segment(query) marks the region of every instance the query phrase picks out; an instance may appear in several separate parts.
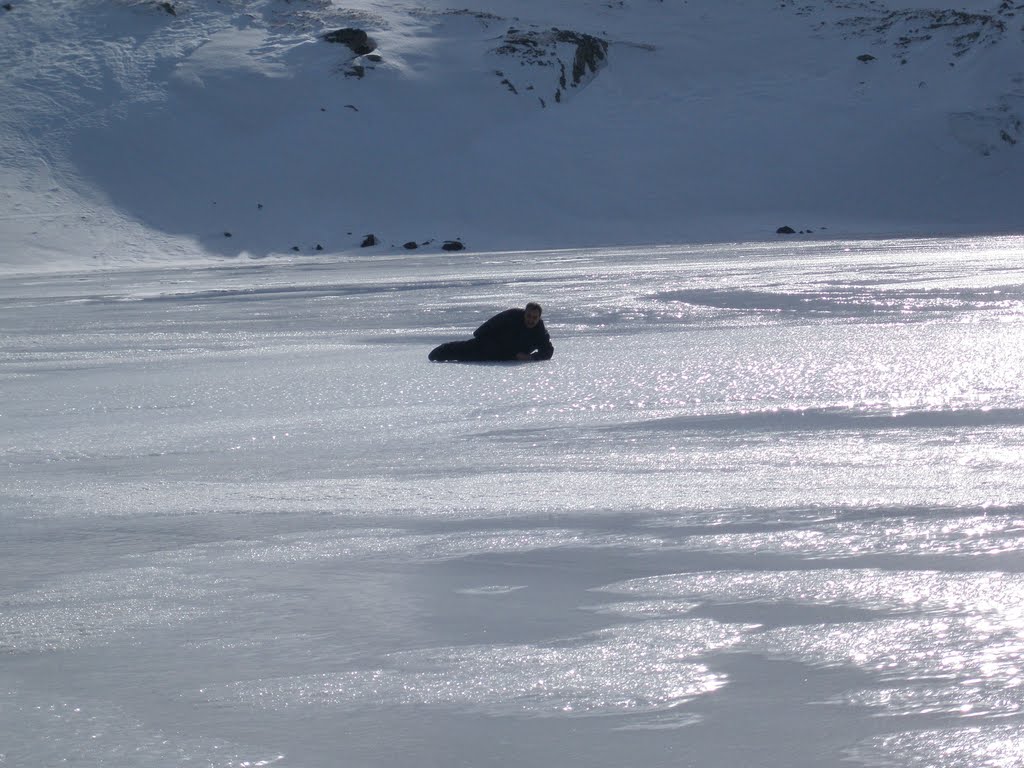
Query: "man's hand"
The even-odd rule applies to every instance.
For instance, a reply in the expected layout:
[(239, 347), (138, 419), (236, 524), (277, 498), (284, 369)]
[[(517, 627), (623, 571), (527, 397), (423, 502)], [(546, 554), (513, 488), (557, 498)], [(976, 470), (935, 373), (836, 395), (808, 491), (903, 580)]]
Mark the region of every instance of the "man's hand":
[(519, 361), (532, 361), (533, 359), (531, 355), (527, 353), (520, 352), (516, 354), (516, 359)]

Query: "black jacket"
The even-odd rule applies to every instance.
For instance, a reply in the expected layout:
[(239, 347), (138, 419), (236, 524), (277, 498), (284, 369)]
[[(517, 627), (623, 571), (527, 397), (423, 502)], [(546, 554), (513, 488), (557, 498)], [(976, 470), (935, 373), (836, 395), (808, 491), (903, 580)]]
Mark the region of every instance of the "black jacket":
[(530, 354), (534, 360), (546, 360), (552, 357), (554, 349), (542, 320), (532, 329), (527, 327), (524, 320), (525, 310), (520, 308), (512, 308), (498, 314), (488, 320), (474, 332), (474, 337), (491, 348), (496, 358), (513, 359), (520, 352)]

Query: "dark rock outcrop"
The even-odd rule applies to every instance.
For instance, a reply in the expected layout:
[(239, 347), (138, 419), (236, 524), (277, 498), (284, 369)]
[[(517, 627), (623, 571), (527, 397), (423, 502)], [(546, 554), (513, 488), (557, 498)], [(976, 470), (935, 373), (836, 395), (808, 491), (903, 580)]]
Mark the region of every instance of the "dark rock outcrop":
[[(582, 87), (607, 63), (608, 41), (589, 34), (555, 28), (526, 30), (511, 26), (494, 52), (500, 56), (516, 58), (523, 69), (521, 77), (528, 81), (517, 84), (505, 69), (499, 69), (495, 71), (501, 82), (511, 93), (517, 94), (546, 87), (538, 82), (530, 82), (533, 78), (552, 79), (552, 99), (560, 104), (567, 89)], [(566, 56), (566, 46), (573, 46), (572, 61)], [(552, 72), (546, 78), (543, 74), (545, 69)], [(544, 98), (539, 96), (542, 106), (546, 106)]]
[(608, 41), (589, 34), (555, 28), (544, 30), (522, 30), (512, 26), (506, 33), (501, 45), (496, 49), (496, 53), (515, 56), (529, 63), (549, 65), (554, 54), (553, 46), (559, 43), (576, 45), (573, 68), (573, 85), (580, 83), (588, 71), (595, 73), (603, 66), (607, 57)]
[(373, 234), (367, 234), (361, 244), (361, 247), (371, 247), (379, 244), (378, 238)]
[(592, 35), (564, 30), (554, 29), (554, 39), (558, 42), (576, 44), (576, 50), (572, 70), (572, 83), (574, 87), (580, 84), (588, 72), (595, 74), (604, 64), (607, 57), (608, 42)]
[[(960, 57), (975, 47), (994, 44), (1006, 35), (1008, 25), (1004, 17), (1010, 15), (1007, 9), (1000, 8), (997, 14), (987, 13), (972, 13), (958, 10), (918, 9), (886, 10), (880, 3), (875, 9), (864, 14), (841, 20), (838, 25), (856, 34), (872, 37), (875, 44), (889, 43), (898, 51), (897, 58), (905, 59), (910, 51), (921, 44), (934, 44), (933, 38), (942, 40), (952, 49), (954, 56)], [(858, 57), (863, 61), (871, 60)]]
[(463, 243), (457, 240), (446, 240), (442, 246), (442, 250), (447, 251), (462, 251), (465, 247)]
[(794, 234), (797, 232), (793, 228), (787, 225), (785, 226), (779, 227), (776, 231), (777, 234)]
[(367, 55), (377, 48), (377, 42), (363, 30), (355, 28), (343, 28), (323, 34), (323, 39), (328, 42), (346, 45), (357, 56)]

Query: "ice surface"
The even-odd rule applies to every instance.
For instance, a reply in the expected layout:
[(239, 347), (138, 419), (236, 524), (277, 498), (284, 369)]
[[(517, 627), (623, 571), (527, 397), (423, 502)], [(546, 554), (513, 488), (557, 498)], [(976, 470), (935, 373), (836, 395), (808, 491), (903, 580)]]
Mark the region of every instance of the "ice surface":
[[(838, 764), (1016, 766), (1024, 691), (1024, 471), (1024, 242), (1005, 238), (493, 254), (489, 257), (324, 258), (321, 262), (110, 272), (10, 279), (0, 286), (0, 450), (4, 467), (0, 501), (0, 763), (12, 765), (512, 765), (817, 766)], [(547, 364), (429, 365), (425, 354), (437, 341), (466, 335), (490, 313), (530, 298), (543, 303), (557, 353)]]

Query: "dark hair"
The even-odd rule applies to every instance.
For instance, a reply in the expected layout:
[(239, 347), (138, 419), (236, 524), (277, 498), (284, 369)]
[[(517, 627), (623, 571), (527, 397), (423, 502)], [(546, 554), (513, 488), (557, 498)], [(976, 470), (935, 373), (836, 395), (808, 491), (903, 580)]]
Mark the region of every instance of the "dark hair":
[(542, 306), (535, 302), (528, 302), (525, 307), (525, 310), (530, 311), (528, 310), (535, 309), (539, 314), (543, 314)]

